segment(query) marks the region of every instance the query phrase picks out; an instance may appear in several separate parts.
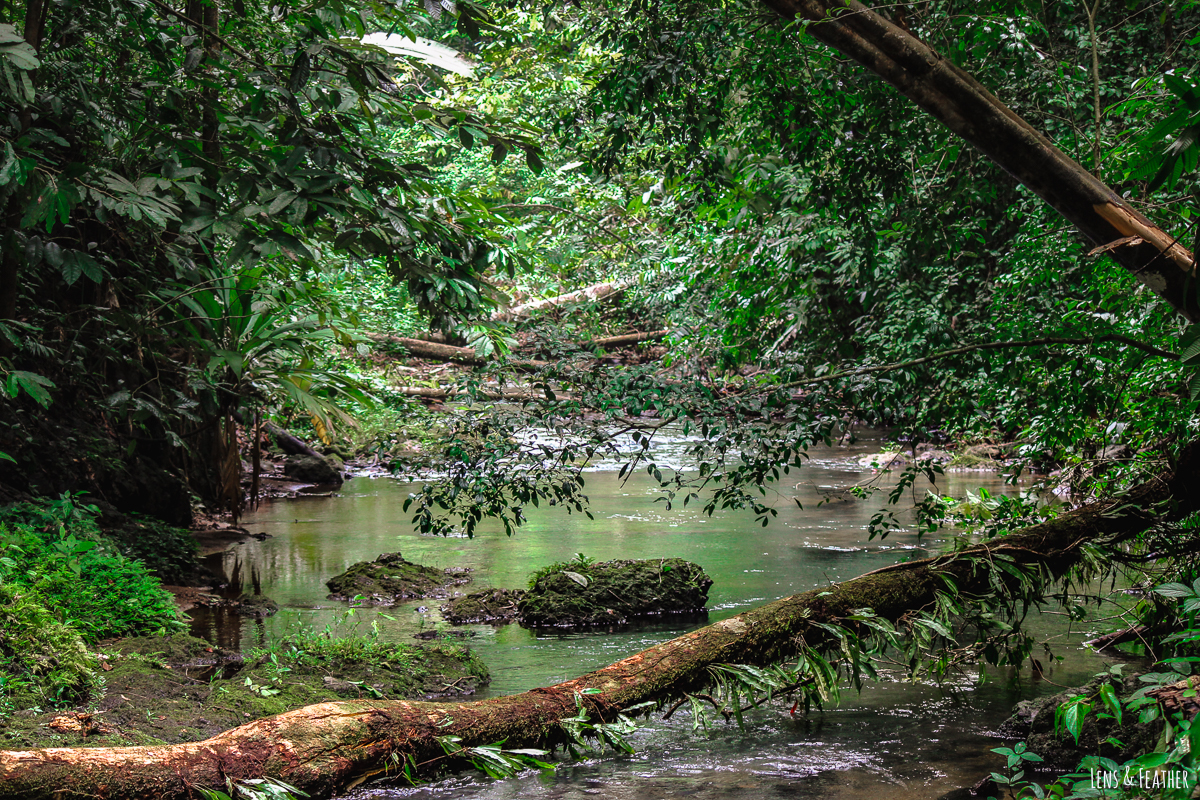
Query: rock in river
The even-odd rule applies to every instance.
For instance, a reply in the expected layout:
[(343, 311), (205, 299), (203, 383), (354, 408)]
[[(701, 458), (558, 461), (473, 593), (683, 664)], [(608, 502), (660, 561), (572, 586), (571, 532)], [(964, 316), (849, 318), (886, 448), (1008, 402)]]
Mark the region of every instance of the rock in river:
[(344, 482), (341, 471), (324, 458), (308, 455), (293, 455), (286, 458), (283, 470), (285, 476), (295, 481), (308, 484), (321, 485), (340, 485)]
[(522, 590), (488, 589), (454, 598), (441, 609), (445, 620), (456, 625), (488, 622), (498, 624), (510, 623), (516, 617), (518, 604), (525, 594)]
[(470, 580), (469, 569), (438, 569), (409, 562), (397, 552), (381, 555), (374, 561), (357, 563), (341, 574), (329, 580), (326, 584), (331, 592), (330, 599), (341, 600), (353, 600), (358, 597), (373, 605), (391, 605), (405, 599), (440, 595), (448, 586), (465, 584)]
[(571, 563), (555, 565), (538, 577), (533, 587), (519, 602), (517, 610), (521, 624), (528, 626), (581, 626), (625, 623), (630, 617), (702, 611), (707, 601), (707, 592), (713, 581), (699, 565), (677, 558), (667, 559), (621, 560), (592, 564)]

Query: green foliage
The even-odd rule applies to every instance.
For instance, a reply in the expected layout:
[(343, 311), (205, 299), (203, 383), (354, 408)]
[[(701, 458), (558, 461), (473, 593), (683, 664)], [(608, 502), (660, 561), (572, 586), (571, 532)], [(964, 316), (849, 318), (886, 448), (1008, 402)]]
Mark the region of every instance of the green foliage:
[[(541, 759), (548, 753), (539, 749), (503, 749), (503, 742), (489, 745), (471, 746), (463, 746), (461, 737), (450, 735), (438, 737), (438, 741), (447, 759), (463, 759), (490, 778), (497, 779), (510, 777), (524, 770), (532, 768), (551, 772), (555, 766)], [(406, 764), (406, 775), (412, 780), (415, 770)]]
[[(64, 624), (48, 607), (54, 602), (27, 586), (5, 580), (0, 586), (0, 718), (18, 707), (64, 707), (82, 703), (98, 686), (98, 666), (95, 656), (88, 651), (77, 629), (69, 624)], [(10, 544), (4, 552), (11, 553), (13, 549)], [(1, 560), (8, 561), (12, 556), (6, 556)]]
[(557, 562), (537, 569), (529, 576), (528, 585), (531, 590), (545, 577), (562, 572), (573, 572), (582, 576), (586, 579), (589, 575), (591, 566), (596, 563), (596, 559), (586, 556), (582, 553), (577, 553), (573, 559), (563, 562)]
[(291, 800), (308, 797), (308, 794), (285, 782), (272, 778), (263, 778), (235, 780), (228, 777), (225, 790), (196, 787), (201, 796), (207, 800)]
[(168, 524), (148, 516), (133, 514), (128, 521), (117, 529), (108, 531), (107, 537), (125, 558), (142, 563), (149, 571), (165, 583), (178, 585), (184, 583), (196, 574), (198, 566), (196, 539), (189, 530)]
[(607, 747), (611, 747), (614, 752), (633, 753), (634, 748), (627, 738), (638, 728), (631, 716), (643, 711), (649, 714), (649, 709), (656, 705), (652, 702), (637, 704), (625, 709), (624, 713), (617, 714), (615, 719), (609, 722), (593, 721), (587, 702), (588, 695), (599, 694), (601, 690), (592, 688), (575, 693), (577, 712), (574, 716), (559, 720), (559, 724), (568, 737), (564, 745), (573, 758), (579, 758), (580, 753), (591, 749), (589, 739), (595, 739), (601, 752)]
[[(1025, 779), (1020, 767), (1027, 761), (1036, 762), (1042, 759), (1027, 751), (1023, 741), (1012, 748), (997, 748), (992, 750), (1007, 758), (1007, 774), (992, 773), (996, 783), (1013, 787), (1016, 797), (1048, 797), (1070, 800), (1100, 796), (1117, 797), (1145, 796), (1146, 788), (1152, 788), (1155, 797), (1184, 799), (1190, 797), (1200, 775), (1200, 728), (1181, 711), (1175, 710), (1168, 718), (1161, 703), (1146, 693), (1172, 686), (1193, 673), (1200, 656), (1176, 656), (1159, 660), (1162, 671), (1144, 673), (1138, 677), (1141, 687), (1123, 697), (1119, 697), (1110, 674), (1102, 673), (1100, 677), (1109, 679), (1099, 684), (1095, 695), (1077, 697), (1058, 707), (1055, 717), (1055, 733), (1061, 729), (1078, 743), (1086, 717), (1093, 712), (1117, 722), (1148, 724), (1164, 718), (1163, 733), (1154, 751), (1140, 754), (1121, 764), (1096, 755), (1085, 755), (1075, 772), (1061, 777), (1046, 787)], [(1179, 583), (1167, 583), (1154, 588), (1161, 596), (1176, 600), (1181, 622), (1180, 629), (1165, 637), (1163, 641), (1195, 653), (1200, 636), (1196, 621), (1200, 591), (1200, 580), (1194, 587)], [(1115, 778), (1114, 785), (1097, 786), (1094, 782), (1098, 773)], [(1195, 690), (1190, 683), (1179, 690), (1183, 697), (1194, 697)], [(1116, 665), (1111, 672), (1118, 676), (1122, 665)], [(1169, 784), (1162, 773), (1173, 773)]]
[(100, 536), (89, 509), (68, 497), (52, 502), (5, 508), (0, 526), (0, 579), (15, 589), (32, 592), (53, 609), (63, 623), (90, 642), (112, 637), (183, 628), (172, 598), (142, 564), (126, 557)]
[(182, 307), (181, 322), (191, 349), (206, 363), (204, 369), (213, 383), (226, 389), (234, 398), (296, 407), (320, 421), (326, 428), (331, 427), (331, 414), (347, 418), (331, 401), (340, 395), (361, 403), (369, 402), (359, 386), (338, 374), (316, 366), (324, 350), (336, 336), (314, 316), (298, 316), (306, 299), (302, 286), (289, 291), (268, 282), (264, 269), (252, 269), (229, 275), (220, 274), (207, 280), (199, 287), (182, 287), (163, 298)]

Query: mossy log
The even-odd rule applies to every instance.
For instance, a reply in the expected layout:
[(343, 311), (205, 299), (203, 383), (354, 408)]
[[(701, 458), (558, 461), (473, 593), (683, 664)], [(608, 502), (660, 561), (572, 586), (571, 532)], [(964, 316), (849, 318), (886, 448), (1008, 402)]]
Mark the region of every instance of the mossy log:
[(509, 747), (553, 742), (560, 734), (559, 720), (576, 715), (578, 702), (584, 703), (593, 718), (612, 719), (617, 712), (648, 700), (664, 701), (708, 684), (710, 665), (726, 663), (762, 664), (788, 657), (798, 637), (819, 635), (814, 623), (838, 620), (865, 606), (892, 620), (931, 604), (950, 579), (965, 593), (987, 594), (991, 587), (990, 564), (1001, 553), (1016, 563), (1042, 563), (1057, 575), (1076, 562), (1083, 545), (1102, 537), (1110, 539), (1136, 535), (1155, 520), (1193, 510), (1200, 502), (1200, 494), (1187, 489), (1195, 479), (1194, 458), (1189, 457), (1176, 472), (1140, 485), (1119, 500), (1094, 503), (1024, 531), (949, 554), (890, 566), (848, 581), (788, 597), (678, 637), (570, 681), (514, 695), (469, 702), (350, 701), (318, 704), (253, 722), (204, 741), (170, 746), (81, 749), (62, 748), (0, 752), (0, 797), (24, 798), (115, 797), (190, 798), (197, 786), (223, 786), (227, 778), (278, 777), (317, 797), (328, 797), (388, 771), (409, 755), (418, 763), (445, 763), (438, 738), (454, 734), (466, 747), (505, 741)]

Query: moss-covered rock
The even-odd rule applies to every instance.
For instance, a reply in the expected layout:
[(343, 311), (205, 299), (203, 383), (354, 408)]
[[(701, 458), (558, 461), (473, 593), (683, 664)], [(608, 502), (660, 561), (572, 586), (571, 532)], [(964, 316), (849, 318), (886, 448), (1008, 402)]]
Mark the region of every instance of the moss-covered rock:
[(591, 564), (582, 561), (556, 565), (538, 573), (532, 589), (518, 602), (518, 616), (524, 626), (580, 626), (624, 623), (630, 618), (675, 613), (696, 612), (704, 608), (712, 581), (699, 565), (678, 558), (631, 561), (622, 560)]
[(401, 552), (380, 555), (375, 561), (357, 563), (341, 574), (327, 581), (331, 599), (342, 600), (360, 600), (376, 605), (391, 605), (405, 599), (436, 596), (444, 592), (448, 586), (466, 584), (470, 579), (469, 571), (464, 569), (438, 569), (413, 563), (402, 558)]
[(454, 598), (441, 609), (443, 616), (448, 622), (458, 625), (486, 622), (500, 624), (511, 622), (516, 618), (518, 605), (525, 595), (525, 591), (504, 589), (489, 589)]

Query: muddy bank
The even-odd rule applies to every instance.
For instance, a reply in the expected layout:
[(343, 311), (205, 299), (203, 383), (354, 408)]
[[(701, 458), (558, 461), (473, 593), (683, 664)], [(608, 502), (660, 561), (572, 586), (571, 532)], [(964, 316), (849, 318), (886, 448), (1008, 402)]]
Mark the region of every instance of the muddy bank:
[(252, 650), (242, 655), (219, 649), (200, 639), (180, 634), (171, 636), (145, 636), (108, 643), (98, 647), (99, 674), (103, 679), (90, 699), (76, 708), (43, 712), (38, 709), (22, 709), (0, 719), (0, 749), (160, 744), (202, 740), (254, 719), (324, 701), (359, 698), (424, 699), (466, 696), (489, 681), (485, 666), (464, 648), (448, 644), (415, 645), (389, 644), (368, 636), (329, 640), (311, 633), (289, 638), (267, 650)]

